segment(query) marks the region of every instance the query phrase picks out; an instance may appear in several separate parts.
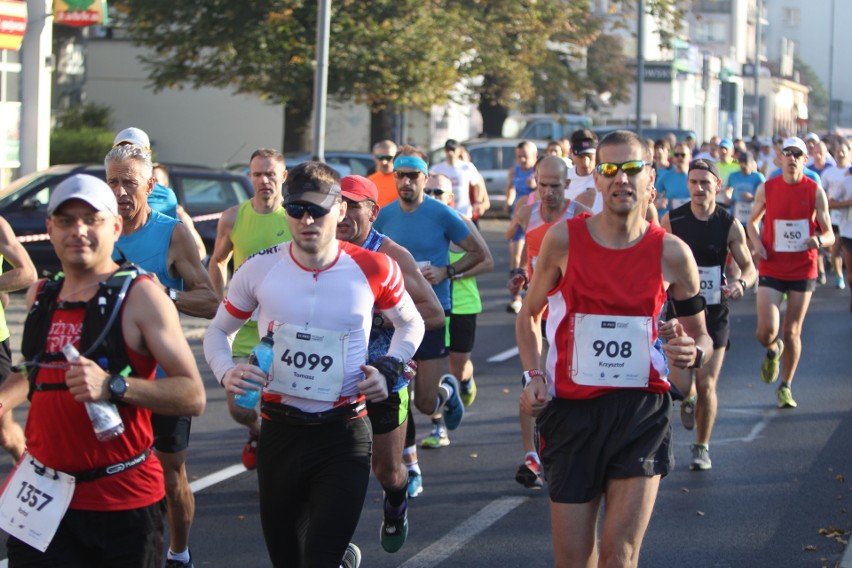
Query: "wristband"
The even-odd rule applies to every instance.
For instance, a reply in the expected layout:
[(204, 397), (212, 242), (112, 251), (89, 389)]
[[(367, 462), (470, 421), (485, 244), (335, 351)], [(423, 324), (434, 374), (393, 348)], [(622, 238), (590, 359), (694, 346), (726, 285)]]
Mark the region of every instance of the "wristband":
[(821, 235), (817, 234), (816, 237), (817, 242), (818, 244), (818, 248), (821, 248), (822, 246), (822, 242)]
[(522, 376), (522, 386), (525, 387), (530, 383), (533, 378), (537, 377), (541, 377), (546, 384), (546, 378), (544, 372), (540, 370), (536, 369), (532, 369), (524, 372)]

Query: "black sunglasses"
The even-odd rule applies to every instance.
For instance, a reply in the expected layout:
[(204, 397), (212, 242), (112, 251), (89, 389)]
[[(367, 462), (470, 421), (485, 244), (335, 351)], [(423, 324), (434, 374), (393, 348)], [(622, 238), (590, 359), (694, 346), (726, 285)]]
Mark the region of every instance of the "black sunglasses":
[(418, 171), (409, 172), (395, 171), (394, 174), (397, 179), (402, 179), (407, 177), (409, 180), (415, 181), (418, 179), (422, 172)]
[(786, 150), (782, 150), (782, 155), (785, 157), (789, 157), (791, 156), (797, 159), (803, 156), (804, 153), (801, 150), (797, 149), (784, 149)]
[(673, 156), (677, 158), (682, 158), (686, 157), (686, 153), (674, 153)]
[(313, 219), (318, 219), (330, 213), (330, 209), (326, 209), (320, 206), (314, 204), (294, 203), (284, 205), (287, 215), (295, 219), (302, 219), (306, 211)]
[(394, 158), (393, 157), (392, 155), (376, 155), (373, 157), (377, 160), (382, 161), (390, 161)]
[(425, 188), (424, 191), (427, 195), (431, 195), (440, 196), (447, 192), (443, 191), (445, 190), (434, 188), (436, 189), (430, 188)]

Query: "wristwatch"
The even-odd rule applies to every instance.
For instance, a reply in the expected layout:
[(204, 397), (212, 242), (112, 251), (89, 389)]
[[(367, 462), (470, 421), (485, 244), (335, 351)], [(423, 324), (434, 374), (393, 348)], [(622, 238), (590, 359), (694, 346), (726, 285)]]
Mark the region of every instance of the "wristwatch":
[(178, 292), (175, 288), (167, 287), (166, 290), (169, 297), (173, 302), (176, 302), (178, 298)]
[(748, 287), (746, 282), (744, 279), (740, 279), (739, 282), (741, 286), (744, 294), (747, 288)]
[(455, 276), (456, 272), (455, 268), (451, 265), (447, 265), (446, 267), (447, 275), (447, 279), (453, 280), (454, 276)]
[(695, 359), (693, 363), (689, 368), (694, 369), (698, 369), (702, 368), (705, 362), (705, 353), (703, 349), (696, 345), (696, 355)]
[(128, 384), (124, 376), (120, 375), (111, 375), (108, 380), (108, 388), (110, 392), (110, 402), (116, 403), (122, 401), (128, 389)]
[(383, 313), (376, 313), (373, 315), (372, 324), (373, 328), (381, 328), (384, 326), (385, 320)]

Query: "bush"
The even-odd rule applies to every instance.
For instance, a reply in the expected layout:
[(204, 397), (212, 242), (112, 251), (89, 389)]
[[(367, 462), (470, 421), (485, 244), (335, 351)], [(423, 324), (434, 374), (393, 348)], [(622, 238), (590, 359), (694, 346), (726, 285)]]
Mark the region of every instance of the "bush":
[(111, 148), (115, 134), (110, 130), (99, 128), (83, 127), (76, 129), (57, 129), (51, 134), (50, 159), (51, 165), (65, 163), (92, 162), (102, 163), (104, 158)]

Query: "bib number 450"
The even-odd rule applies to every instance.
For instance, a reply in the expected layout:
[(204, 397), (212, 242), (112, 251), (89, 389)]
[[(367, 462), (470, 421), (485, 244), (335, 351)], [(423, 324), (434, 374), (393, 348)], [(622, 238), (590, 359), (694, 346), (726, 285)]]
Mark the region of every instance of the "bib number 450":
[(315, 370), (320, 365), (323, 372), (328, 371), (332, 366), (334, 362), (334, 358), (328, 355), (321, 356), (315, 353), (307, 354), (301, 351), (297, 351), (291, 352), (291, 349), (286, 349), (280, 360), (287, 365), (300, 369), (307, 367), (311, 370)]

